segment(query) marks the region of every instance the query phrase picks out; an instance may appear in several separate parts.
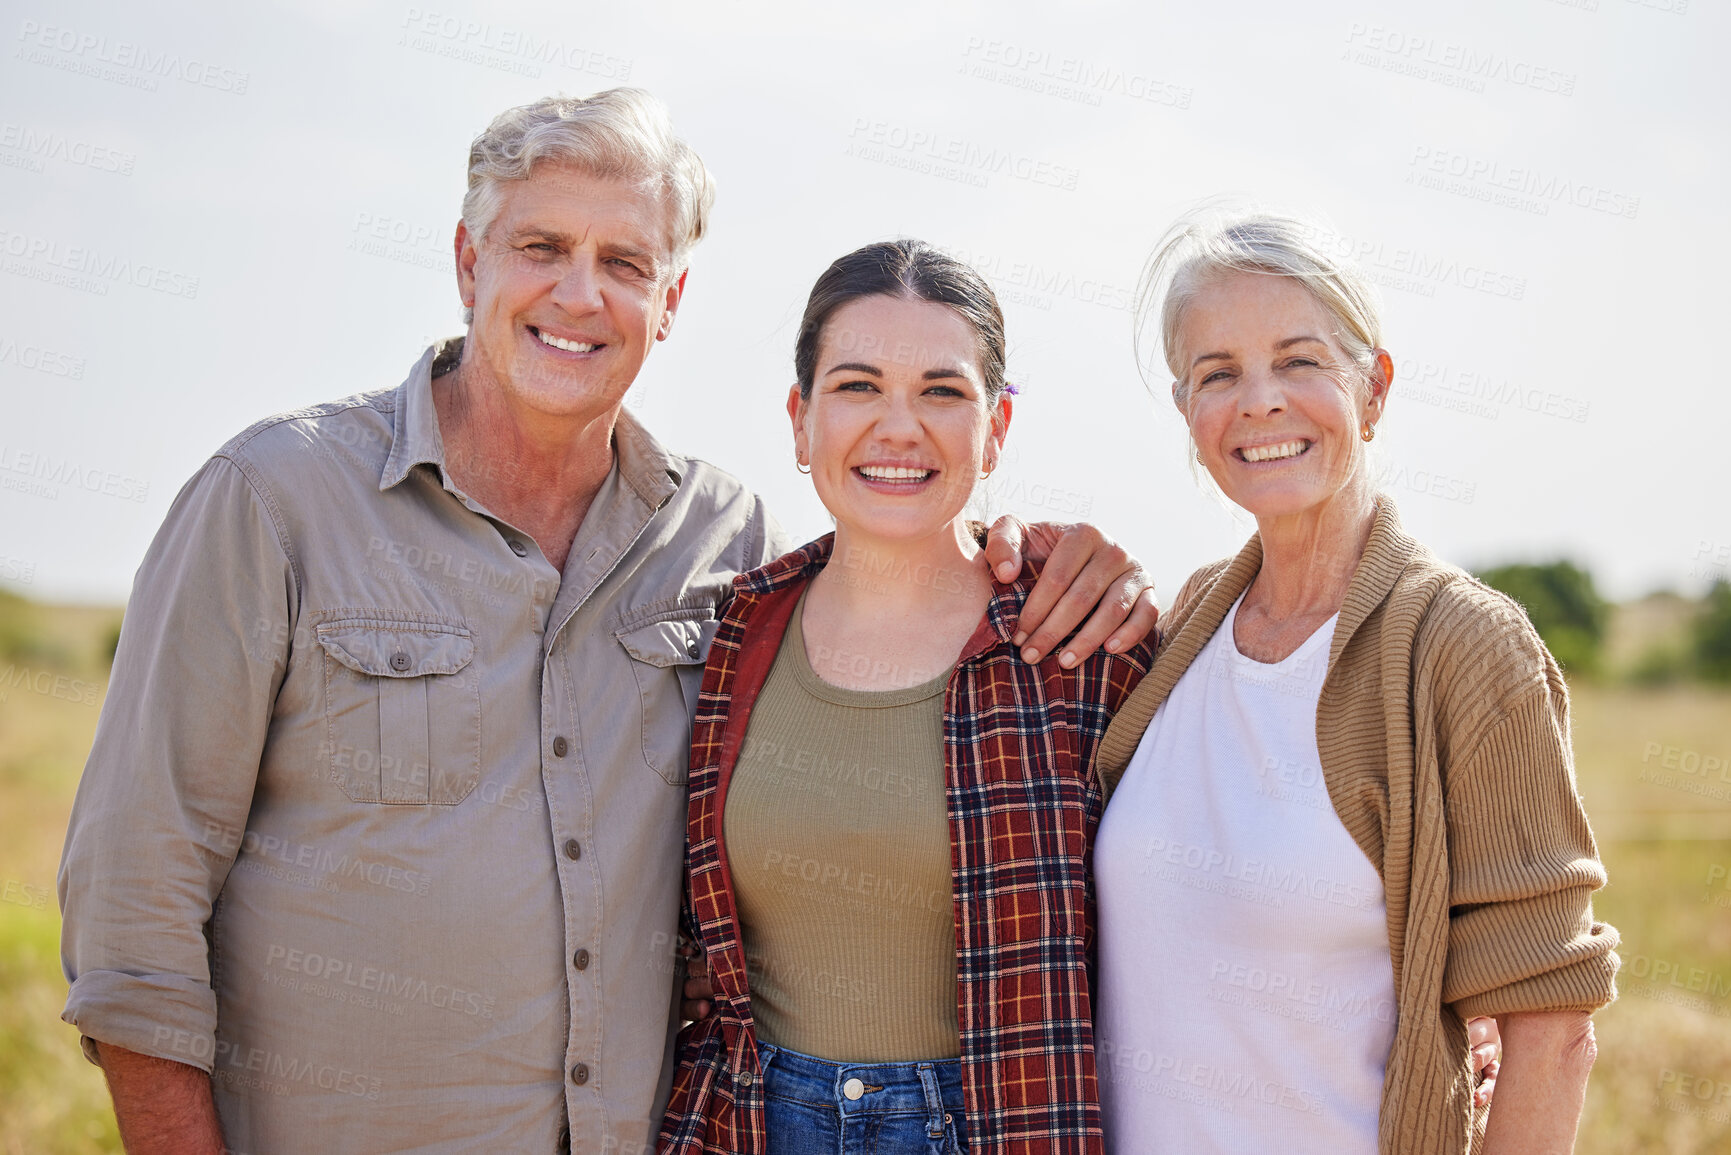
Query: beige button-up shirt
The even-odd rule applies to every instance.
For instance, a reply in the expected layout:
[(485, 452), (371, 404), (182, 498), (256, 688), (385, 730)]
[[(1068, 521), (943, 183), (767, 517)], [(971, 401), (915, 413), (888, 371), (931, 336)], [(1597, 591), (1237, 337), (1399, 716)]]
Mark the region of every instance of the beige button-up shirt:
[(529, 537), (463, 494), (448, 475), (429, 384), (457, 347), (429, 348), (402, 385), (261, 421), (223, 447), (179, 494), (137, 575), (96, 740), (77, 795), (60, 878), (68, 1019), (88, 1038), (210, 1069), (227, 1142), (236, 1152), (555, 1152), (566, 1138), (576, 1151), (634, 1153), (648, 1145), (659, 1119), (676, 1010), (676, 948), (691, 717), (708, 644), (732, 577), (786, 551), (787, 543), (754, 494), (707, 463), (667, 453), (625, 412), (615, 431), (615, 461), (559, 574)]

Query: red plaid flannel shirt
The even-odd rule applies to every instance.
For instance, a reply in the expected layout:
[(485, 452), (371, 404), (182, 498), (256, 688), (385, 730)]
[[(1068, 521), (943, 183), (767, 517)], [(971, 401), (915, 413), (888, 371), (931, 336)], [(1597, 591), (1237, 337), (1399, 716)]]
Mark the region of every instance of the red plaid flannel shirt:
[[(1030, 580), (995, 586), (985, 617), (965, 648), (945, 691), (944, 722), (955, 907), (958, 1019), (970, 1150), (978, 1155), (1043, 1152), (1096, 1153), (1102, 1149), (1092, 1023), (1094, 916), (1091, 852), (1102, 804), (1092, 756), (1113, 715), (1151, 664), (1146, 642), (1119, 656), (1096, 653), (1068, 672), (1052, 658), (1029, 666), (1010, 642)], [(756, 695), (765, 681), (801, 591), (826, 563), (834, 539), (830, 535), (740, 577), (709, 654), (692, 739), (687, 855), (689, 931), (705, 952), (715, 981), (714, 1013), (681, 1031), (673, 1095), (659, 1136), (663, 1153), (763, 1155), (765, 1144), (762, 1085), (743, 945), (723, 840), (723, 803)]]

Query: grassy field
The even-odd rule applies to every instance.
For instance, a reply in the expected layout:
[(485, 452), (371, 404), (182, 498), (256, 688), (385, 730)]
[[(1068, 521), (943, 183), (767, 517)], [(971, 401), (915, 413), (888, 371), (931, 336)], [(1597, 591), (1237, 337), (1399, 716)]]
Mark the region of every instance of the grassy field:
[[(1574, 725), (1580, 780), (1612, 882), (1599, 901), (1599, 913), (1624, 935), (1622, 998), (1597, 1017), (1600, 1051), (1577, 1150), (1585, 1155), (1731, 1152), (1731, 692), (1688, 687), (1654, 690), (1585, 686), (1576, 689)], [(103, 648), (118, 616), (113, 610), (35, 609), (37, 647), (25, 656), (0, 657), (0, 955), (0, 1155), (120, 1151), (99, 1072), (81, 1059), (74, 1031), (58, 1020), (66, 989), (58, 962), (54, 877), (75, 786), (95, 725), (101, 684), (107, 680)], [(41, 669), (97, 685), (92, 696), (35, 675)]]
[(5, 604), (7, 623), (29, 634), (33, 644), (0, 658), (0, 1056), (0, 1151), (7, 1155), (54, 1155), (121, 1150), (100, 1072), (83, 1059), (74, 1030), (58, 1020), (67, 993), (58, 955), (59, 920), (54, 880), (74, 791), (94, 731), (107, 670), (105, 645), (118, 611), (25, 607)]

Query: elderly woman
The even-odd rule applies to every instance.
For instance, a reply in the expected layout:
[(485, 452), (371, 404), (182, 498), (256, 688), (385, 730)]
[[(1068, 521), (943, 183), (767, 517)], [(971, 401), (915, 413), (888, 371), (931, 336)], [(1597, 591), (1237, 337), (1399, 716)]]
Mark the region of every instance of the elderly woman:
[[(1253, 515), (1259, 529), (1237, 556), (1195, 572), (1164, 619), (1159, 659), (1117, 716), (1098, 754), (1111, 802), (1095, 844), (1100, 926), (1098, 1043), (1107, 1144), (1116, 1151), (1318, 1151), (1438, 1155), (1482, 1149), (1523, 1155), (1571, 1149), (1595, 1048), (1589, 1014), (1614, 998), (1616, 932), (1593, 918), (1589, 896), (1606, 881), (1573, 779), (1565, 682), (1518, 605), (1439, 559), (1403, 531), (1392, 501), (1376, 492), (1365, 454), (1388, 405), (1393, 372), (1369, 289), (1323, 254), (1300, 222), (1258, 215), (1229, 224), (1182, 224), (1156, 254), (1143, 288), (1197, 459), (1227, 498)], [(1474, 1101), (1465, 1022), (1478, 1014), (1499, 1019), (1505, 1056), (1488, 1134)]]
[(917, 241), (871, 244), (836, 261), (815, 284), (800, 327), (789, 404), (797, 457), (835, 521), (835, 533), (735, 580), (736, 594), (712, 646), (694, 731), (688, 852), (693, 931), (713, 975), (715, 1013), (686, 1028), (661, 1148), (667, 1152), (849, 1153), (1092, 1152), (1101, 1148), (1089, 980), (1094, 912), (1087, 861), (1102, 799), (1091, 766), (1099, 737), (1152, 656), (1146, 646), (1024, 663), (1017, 644), (1029, 583), (995, 581), (964, 510), (976, 481), (993, 471), (1010, 423), (1002, 313), (978, 272)]

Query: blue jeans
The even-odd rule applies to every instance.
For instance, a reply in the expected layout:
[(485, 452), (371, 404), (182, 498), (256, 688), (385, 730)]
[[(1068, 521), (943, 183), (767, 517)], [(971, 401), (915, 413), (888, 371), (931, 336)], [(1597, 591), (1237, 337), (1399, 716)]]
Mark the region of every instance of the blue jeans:
[(768, 1044), (758, 1045), (766, 1101), (767, 1155), (967, 1155), (960, 1060), (872, 1064), (846, 1064), (831, 1062)]

